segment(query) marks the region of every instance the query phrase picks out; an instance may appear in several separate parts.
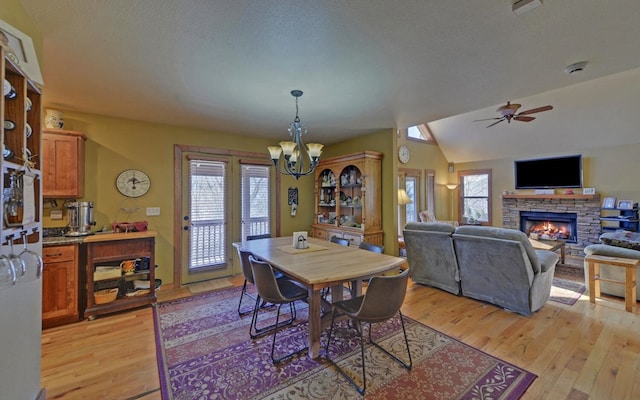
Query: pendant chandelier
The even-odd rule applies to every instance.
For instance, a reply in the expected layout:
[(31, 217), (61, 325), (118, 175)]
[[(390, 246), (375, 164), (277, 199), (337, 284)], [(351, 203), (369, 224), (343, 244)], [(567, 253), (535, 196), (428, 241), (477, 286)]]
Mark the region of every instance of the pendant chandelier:
[[(309, 143), (306, 147), (301, 136), (307, 133), (307, 127), (301, 123), (298, 113), (298, 99), (304, 93), (300, 90), (292, 90), (291, 95), (295, 97), (296, 107), (296, 115), (294, 120), (289, 126), (288, 131), (293, 140), (280, 142), (278, 146), (268, 146), (268, 151), (276, 169), (279, 173), (292, 176), (297, 180), (299, 177), (312, 174), (318, 164), (320, 156), (322, 152), (323, 144)], [(285, 159), (280, 158), (282, 153)]]

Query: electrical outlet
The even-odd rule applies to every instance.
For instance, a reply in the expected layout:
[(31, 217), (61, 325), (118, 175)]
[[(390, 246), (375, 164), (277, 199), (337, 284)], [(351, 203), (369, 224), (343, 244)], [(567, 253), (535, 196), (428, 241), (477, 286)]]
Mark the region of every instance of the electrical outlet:
[(149, 216), (159, 216), (160, 214), (160, 207), (147, 207), (146, 210), (146, 215)]
[(63, 218), (63, 214), (62, 210), (51, 210), (50, 212), (50, 216), (51, 220), (62, 220)]

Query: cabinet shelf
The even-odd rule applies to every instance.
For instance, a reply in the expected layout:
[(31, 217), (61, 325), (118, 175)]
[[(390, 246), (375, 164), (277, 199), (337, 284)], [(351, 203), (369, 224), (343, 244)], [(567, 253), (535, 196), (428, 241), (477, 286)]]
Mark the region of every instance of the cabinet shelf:
[(639, 212), (637, 202), (632, 209), (606, 208), (601, 208), (601, 214), (599, 219), (601, 223), (601, 232), (608, 232), (622, 229), (635, 232), (639, 231), (640, 220), (638, 212)]

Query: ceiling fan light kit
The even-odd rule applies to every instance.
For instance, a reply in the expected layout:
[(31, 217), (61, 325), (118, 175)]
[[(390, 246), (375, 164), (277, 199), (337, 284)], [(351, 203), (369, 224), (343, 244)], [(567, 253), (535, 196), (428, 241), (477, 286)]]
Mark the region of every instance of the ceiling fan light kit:
[(518, 16), (530, 11), (543, 5), (541, 0), (519, 0), (512, 4), (512, 9), (514, 13)]

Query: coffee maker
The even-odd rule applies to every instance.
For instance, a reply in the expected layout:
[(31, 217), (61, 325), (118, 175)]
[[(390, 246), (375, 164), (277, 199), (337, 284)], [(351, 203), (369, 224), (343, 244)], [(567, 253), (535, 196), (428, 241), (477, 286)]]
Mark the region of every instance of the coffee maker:
[(96, 224), (93, 218), (93, 212), (94, 202), (70, 202), (66, 204), (68, 215), (68, 223), (70, 230), (64, 236), (84, 236), (94, 234), (91, 230), (91, 226)]

